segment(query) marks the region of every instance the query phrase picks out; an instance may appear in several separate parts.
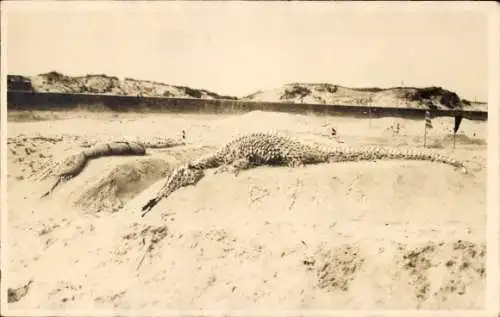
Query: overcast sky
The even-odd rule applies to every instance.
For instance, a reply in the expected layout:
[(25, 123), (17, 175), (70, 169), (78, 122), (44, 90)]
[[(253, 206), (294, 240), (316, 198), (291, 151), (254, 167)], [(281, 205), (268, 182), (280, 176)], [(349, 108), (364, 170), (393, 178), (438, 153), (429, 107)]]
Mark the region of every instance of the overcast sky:
[(369, 10), (366, 3), (361, 6), (322, 2), (313, 3), (301, 2), (228, 2), (224, 3), (166, 2), (149, 2), (111, 3), (97, 2), (83, 5), (73, 2), (13, 1), (7, 3), (7, 73), (12, 74), (32, 75), (54, 70), (71, 75), (94, 73), (159, 81), (171, 84), (203, 88), (223, 94), (242, 96), (260, 90), (275, 88), (289, 82), (324, 82), (354, 87), (381, 87), (400, 86), (403, 80), (405, 86), (438, 86), (455, 91), (463, 98), (487, 101), (488, 87), (488, 15), (477, 11), (458, 10), (450, 3), (448, 9), (401, 11), (401, 5), (388, 10), (379, 5)]

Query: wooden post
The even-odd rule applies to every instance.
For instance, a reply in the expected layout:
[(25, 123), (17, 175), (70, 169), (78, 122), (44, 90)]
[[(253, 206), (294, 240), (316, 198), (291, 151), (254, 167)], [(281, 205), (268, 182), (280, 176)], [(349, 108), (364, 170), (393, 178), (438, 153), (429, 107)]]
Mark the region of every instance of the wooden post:
[(371, 128), (371, 108), (370, 106), (368, 110), (369, 118), (369, 128)]
[(454, 131), (453, 138), (453, 151), (455, 148), (456, 134)]
[(427, 130), (427, 125), (425, 125), (424, 132), (424, 148), (426, 148), (426, 144)]

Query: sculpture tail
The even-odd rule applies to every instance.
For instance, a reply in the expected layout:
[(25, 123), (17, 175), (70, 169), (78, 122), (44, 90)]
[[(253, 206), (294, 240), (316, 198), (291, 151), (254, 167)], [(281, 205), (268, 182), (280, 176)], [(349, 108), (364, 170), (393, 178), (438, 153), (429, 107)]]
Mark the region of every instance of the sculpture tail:
[(461, 162), (450, 157), (427, 151), (408, 149), (394, 149), (386, 148), (368, 147), (370, 148), (356, 149), (349, 149), (336, 152), (338, 153), (342, 153), (340, 158), (336, 158), (336, 160), (343, 161), (380, 160), (410, 160), (431, 161), (438, 162), (450, 165), (456, 168), (460, 168), (466, 174), (467, 169), (463, 162)]

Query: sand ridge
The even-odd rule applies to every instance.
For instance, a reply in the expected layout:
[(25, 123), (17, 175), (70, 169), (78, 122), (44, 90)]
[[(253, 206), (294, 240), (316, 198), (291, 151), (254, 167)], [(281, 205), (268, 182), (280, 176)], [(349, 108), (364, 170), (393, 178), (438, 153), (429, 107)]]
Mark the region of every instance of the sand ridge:
[(477, 102), (472, 102), (461, 98), (454, 92), (438, 87), (401, 87), (379, 88), (360, 88), (348, 87), (324, 83), (289, 83), (279, 87), (264, 91), (259, 91), (242, 98), (243, 100), (283, 102), (314, 104), (367, 105), (375, 105), (383, 107), (397, 107), (447, 109), (455, 109), (460, 108), (466, 110), (476, 110), (483, 111), (487, 108), (485, 103)]
[(77, 93), (134, 96), (149, 97), (168, 97), (187, 98), (218, 99), (222, 98), (229, 99), (234, 99), (234, 97), (219, 95), (213, 92), (202, 89), (196, 89), (184, 86), (169, 85), (164, 83), (146, 80), (141, 80), (130, 78), (126, 78), (120, 79), (114, 76), (110, 76), (103, 74), (89, 74), (82, 76), (70, 76), (54, 71), (33, 76), (8, 75), (8, 88), (14, 90), (20, 90), (38, 92), (63, 93)]

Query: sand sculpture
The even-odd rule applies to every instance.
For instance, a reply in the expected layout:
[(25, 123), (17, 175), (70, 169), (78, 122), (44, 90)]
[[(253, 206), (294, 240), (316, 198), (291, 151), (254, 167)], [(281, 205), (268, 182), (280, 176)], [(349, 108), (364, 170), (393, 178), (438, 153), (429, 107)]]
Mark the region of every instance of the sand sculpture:
[(85, 167), (89, 160), (107, 156), (130, 155), (136, 155), (141, 156), (146, 154), (146, 148), (166, 148), (186, 144), (183, 142), (171, 139), (160, 140), (162, 141), (152, 142), (126, 141), (117, 141), (96, 145), (90, 148), (69, 156), (54, 167), (48, 167), (42, 175), (42, 178), (46, 178), (52, 176), (56, 176), (56, 181), (46, 193), (42, 195), (42, 198), (50, 194), (60, 183), (68, 180), (78, 175)]
[(196, 184), (204, 175), (206, 169), (218, 168), (217, 173), (227, 171), (237, 174), (242, 170), (263, 165), (297, 167), (309, 164), (332, 163), (379, 160), (417, 160), (439, 162), (467, 171), (463, 163), (448, 157), (427, 150), (395, 149), (380, 147), (362, 147), (356, 148), (345, 146), (323, 147), (306, 144), (293, 138), (272, 133), (251, 133), (234, 139), (213, 153), (202, 157), (178, 168), (170, 175), (165, 184), (151, 200), (143, 206), (143, 216), (148, 212), (163, 198), (167, 197), (177, 190), (183, 187)]

